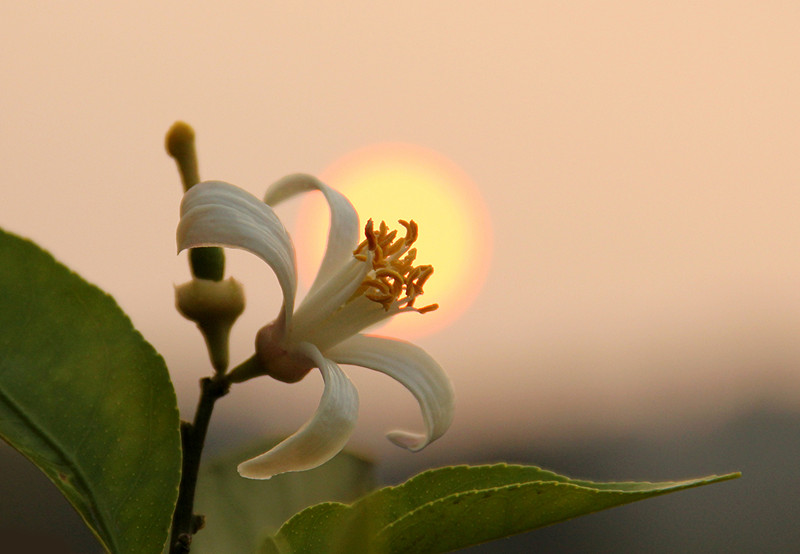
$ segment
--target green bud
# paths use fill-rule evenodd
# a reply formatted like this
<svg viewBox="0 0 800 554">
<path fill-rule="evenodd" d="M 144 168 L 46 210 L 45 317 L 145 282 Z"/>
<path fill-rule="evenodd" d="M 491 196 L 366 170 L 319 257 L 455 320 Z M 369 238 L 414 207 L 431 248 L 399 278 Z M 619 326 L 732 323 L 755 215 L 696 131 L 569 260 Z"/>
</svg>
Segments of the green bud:
<svg viewBox="0 0 800 554">
<path fill-rule="evenodd" d="M 199 247 L 190 249 L 189 256 L 192 273 L 197 279 L 202 279 L 216 281 L 221 281 L 224 274 L 225 259 L 223 249 L 218 247 Z"/>
<path fill-rule="evenodd" d="M 178 121 L 171 126 L 166 135 L 165 144 L 166 149 L 170 156 L 174 158 L 181 176 L 183 182 L 184 190 L 187 191 L 201 180 L 199 178 L 198 165 L 195 144 L 195 134 L 193 128 L 184 122 Z"/>
<path fill-rule="evenodd" d="M 182 180 L 184 191 L 188 190 L 200 181 L 195 143 L 195 133 L 192 127 L 185 122 L 177 121 L 171 126 L 166 135 L 165 142 L 165 148 L 169 154 L 175 161 Z M 199 279 L 207 279 L 215 281 L 221 281 L 224 274 L 224 253 L 221 247 L 205 247 L 190 250 L 190 265 L 193 276 Z"/>
</svg>

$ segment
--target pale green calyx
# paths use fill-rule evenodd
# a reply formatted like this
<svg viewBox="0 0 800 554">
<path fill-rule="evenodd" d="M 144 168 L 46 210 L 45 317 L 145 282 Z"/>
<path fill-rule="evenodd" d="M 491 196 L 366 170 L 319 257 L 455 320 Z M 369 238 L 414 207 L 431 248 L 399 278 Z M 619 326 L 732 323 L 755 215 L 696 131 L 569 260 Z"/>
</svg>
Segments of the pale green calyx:
<svg viewBox="0 0 800 554">
<path fill-rule="evenodd" d="M 229 337 L 231 328 L 245 307 L 245 299 L 242 285 L 233 278 L 220 281 L 215 281 L 204 279 L 194 279 L 182 285 L 175 287 L 177 309 L 186 318 L 196 323 L 205 339 L 213 366 L 217 372 L 224 372 L 228 365 L 229 357 Z"/>
</svg>

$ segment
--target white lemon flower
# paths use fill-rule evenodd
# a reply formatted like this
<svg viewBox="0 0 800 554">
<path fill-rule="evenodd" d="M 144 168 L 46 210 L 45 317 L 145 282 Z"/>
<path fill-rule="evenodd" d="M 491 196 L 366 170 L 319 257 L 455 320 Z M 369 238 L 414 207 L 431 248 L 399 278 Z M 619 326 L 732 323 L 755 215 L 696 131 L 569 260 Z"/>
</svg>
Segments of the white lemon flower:
<svg viewBox="0 0 800 554">
<path fill-rule="evenodd" d="M 385 373 L 409 389 L 420 405 L 425 427 L 425 434 L 395 430 L 386 436 L 394 443 L 415 452 L 446 432 L 453 418 L 453 391 L 449 380 L 437 362 L 419 347 L 403 341 L 361 334 L 361 330 L 404 311 L 424 313 L 439 307 L 434 304 L 418 308 L 413 306 L 432 270 L 432 266 L 414 266 L 416 251 L 412 246 L 419 232 L 415 222 L 398 222 L 406 229 L 402 237 L 382 223 L 376 231 L 371 220 L 366 224 L 364 240 L 359 244 L 358 216 L 347 198 L 310 175 L 297 174 L 285 177 L 270 187 L 263 202 L 244 190 L 224 182 L 210 181 L 193 186 L 184 196 L 177 236 L 179 250 L 207 246 L 218 246 L 244 249 L 263 259 L 275 273 L 283 293 L 283 305 L 277 318 L 257 333 L 254 356 L 227 375 L 231 382 L 240 382 L 259 375 L 268 375 L 285 382 L 299 382 L 312 368 L 319 368 L 324 381 L 324 391 L 317 412 L 301 429 L 269 451 L 239 465 L 240 475 L 263 480 L 279 473 L 312 469 L 333 457 L 345 446 L 357 419 L 358 401 L 357 391 L 338 364 L 357 365 Z M 294 247 L 286 230 L 270 206 L 297 194 L 315 189 L 323 193 L 329 205 L 331 221 L 326 250 L 318 273 L 306 297 L 295 310 L 297 275 Z"/>
</svg>

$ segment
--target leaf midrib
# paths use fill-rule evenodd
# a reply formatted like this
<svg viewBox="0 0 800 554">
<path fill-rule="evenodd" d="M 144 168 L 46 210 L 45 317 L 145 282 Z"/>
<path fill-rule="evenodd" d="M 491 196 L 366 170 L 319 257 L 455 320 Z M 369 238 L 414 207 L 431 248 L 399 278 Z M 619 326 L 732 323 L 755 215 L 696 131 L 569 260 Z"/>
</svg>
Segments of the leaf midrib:
<svg viewBox="0 0 800 554">
<path fill-rule="evenodd" d="M 7 407 L 28 423 L 28 428 L 35 430 L 37 436 L 55 452 L 64 463 L 72 472 L 76 479 L 76 483 L 84 493 L 89 501 L 89 505 L 105 537 L 95 534 L 105 548 L 113 552 L 118 551 L 118 546 L 108 528 L 104 517 L 99 507 L 98 498 L 93 489 L 80 468 L 55 439 L 42 429 L 40 425 L 4 391 L 0 387 L 0 398 Z M 5 441 L 27 458 L 31 459 L 25 452 L 18 450 L 13 443 Z M 59 487 L 48 473 L 43 471 L 54 484 Z M 85 518 L 81 510 L 75 509 L 84 520 Z M 94 528 L 92 522 L 88 522 L 90 530 Z"/>
</svg>

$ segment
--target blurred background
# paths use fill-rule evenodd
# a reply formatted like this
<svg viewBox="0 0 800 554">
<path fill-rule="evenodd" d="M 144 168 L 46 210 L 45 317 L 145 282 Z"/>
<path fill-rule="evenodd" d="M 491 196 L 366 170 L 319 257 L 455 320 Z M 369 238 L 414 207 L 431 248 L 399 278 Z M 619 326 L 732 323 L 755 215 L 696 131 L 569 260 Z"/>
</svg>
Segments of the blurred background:
<svg viewBox="0 0 800 554">
<path fill-rule="evenodd" d="M 139 2 L 134 5 L 75 0 L 0 3 L 0 150 L 2 185 L 0 227 L 33 239 L 83 276 L 112 294 L 147 339 L 163 354 L 172 373 L 184 418 L 193 412 L 198 379 L 210 371 L 200 334 L 173 309 L 173 286 L 189 279 L 185 254 L 176 257 L 174 235 L 182 191 L 173 162 L 163 151 L 163 134 L 177 118 L 196 128 L 201 178 L 228 180 L 260 196 L 272 181 L 294 171 L 322 174 L 348 155 L 375 144 L 402 143 L 434 153 L 464 176 L 444 189 L 473 199 L 466 214 L 475 224 L 464 229 L 464 292 L 439 303 L 458 315 L 438 325 L 398 328 L 392 335 L 413 339 L 448 369 L 457 393 L 457 416 L 449 433 L 420 454 L 406 453 L 384 439 L 387 429 L 422 426 L 414 399 L 394 381 L 358 368 L 347 370 L 361 392 L 361 418 L 349 449 L 378 461 L 383 480 L 395 483 L 430 465 L 505 460 L 535 464 L 572 476 L 600 480 L 667 480 L 740 470 L 743 479 L 605 512 L 474 550 L 482 552 L 676 552 L 792 552 L 798 542 L 800 423 L 800 103 L 800 6 L 795 2 L 347 2 Z M 0 532 L 24 541 L 50 541 L 53 552 L 91 552 L 96 544 L 58 492 L 26 461 L 4 444 L 0 454 Z M 261 379 L 236 389 L 219 405 L 210 435 L 212 453 L 265 435 L 290 434 L 310 416 L 318 402 L 322 381 L 314 374 L 296 386 Z M 251 355 L 254 333 L 277 314 L 280 289 L 266 265 L 237 251 L 228 256 L 228 272 L 245 284 L 249 304 L 231 338 L 234 363 Z M 292 202 L 282 212 L 290 229 L 306 229 L 312 208 Z"/>
</svg>

